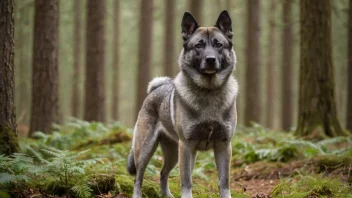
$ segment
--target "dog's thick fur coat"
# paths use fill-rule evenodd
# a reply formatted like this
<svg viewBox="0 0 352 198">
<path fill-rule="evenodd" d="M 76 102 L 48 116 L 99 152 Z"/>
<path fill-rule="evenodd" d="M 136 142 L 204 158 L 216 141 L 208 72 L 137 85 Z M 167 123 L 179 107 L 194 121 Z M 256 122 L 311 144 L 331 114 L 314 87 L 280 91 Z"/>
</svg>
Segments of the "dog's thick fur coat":
<svg viewBox="0 0 352 198">
<path fill-rule="evenodd" d="M 156 148 L 160 143 L 164 157 L 164 165 L 161 172 L 160 183 L 162 196 L 173 197 L 169 189 L 168 182 L 169 173 L 179 161 L 181 179 L 182 197 L 192 197 L 192 171 L 197 151 L 213 149 L 219 177 L 220 196 L 226 198 L 231 197 L 229 183 L 229 179 L 231 155 L 231 141 L 237 121 L 236 106 L 235 102 L 238 90 L 237 80 L 231 75 L 235 67 L 236 59 L 231 40 L 232 36 L 231 20 L 227 11 L 223 11 L 220 15 L 215 27 L 199 27 L 192 15 L 186 12 L 182 21 L 182 35 L 184 42 L 184 46 L 179 58 L 180 73 L 173 79 L 166 77 L 159 77 L 150 82 L 147 90 L 148 94 L 139 113 L 134 130 L 131 152 L 128 158 L 127 168 L 129 173 L 136 176 L 133 197 L 138 198 L 142 196 L 141 188 L 145 169 Z"/>
</svg>

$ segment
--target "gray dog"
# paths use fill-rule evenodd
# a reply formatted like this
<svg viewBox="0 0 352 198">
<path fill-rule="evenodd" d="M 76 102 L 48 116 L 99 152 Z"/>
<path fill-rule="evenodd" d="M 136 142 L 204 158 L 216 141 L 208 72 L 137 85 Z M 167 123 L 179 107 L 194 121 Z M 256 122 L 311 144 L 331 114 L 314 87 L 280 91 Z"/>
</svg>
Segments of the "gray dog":
<svg viewBox="0 0 352 198">
<path fill-rule="evenodd" d="M 237 120 L 236 106 L 235 102 L 239 85 L 231 74 L 235 67 L 236 59 L 235 53 L 232 47 L 232 22 L 228 13 L 225 9 L 220 15 L 214 27 L 199 27 L 196 21 L 190 13 L 186 12 L 183 17 L 181 27 L 182 27 L 183 49 L 179 57 L 179 63 L 180 71 L 174 80 L 168 77 L 159 77 L 152 80 L 149 84 L 147 92 L 148 94 L 139 113 L 134 130 L 132 146 L 128 160 L 127 168 L 130 174 L 135 175 L 133 198 L 138 198 L 142 197 L 141 187 L 145 170 L 159 142 L 164 156 L 164 165 L 161 172 L 160 183 L 162 196 L 173 197 L 170 191 L 168 183 L 169 173 L 179 161 L 181 180 L 182 198 L 192 198 L 192 173 L 197 151 L 213 149 L 219 177 L 220 196 L 224 198 L 231 197 L 229 181 L 231 154 L 231 141 L 235 128 Z"/>
</svg>

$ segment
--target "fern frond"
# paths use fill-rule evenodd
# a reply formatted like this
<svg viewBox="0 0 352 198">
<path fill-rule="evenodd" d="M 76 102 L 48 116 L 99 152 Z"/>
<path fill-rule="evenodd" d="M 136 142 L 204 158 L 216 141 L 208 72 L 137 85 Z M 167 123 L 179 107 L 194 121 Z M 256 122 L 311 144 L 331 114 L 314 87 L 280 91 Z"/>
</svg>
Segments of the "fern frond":
<svg viewBox="0 0 352 198">
<path fill-rule="evenodd" d="M 49 135 L 44 133 L 40 131 L 35 132 L 32 136 L 35 138 L 38 138 L 43 140 L 46 141 L 48 139 Z"/>
<path fill-rule="evenodd" d="M 87 185 L 89 184 L 84 183 L 80 183 L 80 184 L 73 186 L 71 189 L 77 196 L 83 198 L 90 197 L 92 196 L 91 193 L 93 190 Z"/>
<path fill-rule="evenodd" d="M 0 184 L 5 184 L 10 183 L 16 181 L 17 177 L 16 179 L 16 176 L 8 173 L 0 173 Z"/>
<path fill-rule="evenodd" d="M 318 154 L 325 155 L 326 153 L 320 146 L 313 143 L 309 141 L 301 140 L 292 140 L 288 141 L 284 141 L 290 145 L 298 146 L 296 147 L 299 148 L 304 148 L 308 149 L 307 148 Z"/>
<path fill-rule="evenodd" d="M 315 143 L 319 146 L 327 146 L 333 144 L 341 143 L 343 142 L 347 142 L 348 140 L 348 138 L 341 136 L 337 137 L 328 139 L 325 139 L 317 143 Z"/>
</svg>

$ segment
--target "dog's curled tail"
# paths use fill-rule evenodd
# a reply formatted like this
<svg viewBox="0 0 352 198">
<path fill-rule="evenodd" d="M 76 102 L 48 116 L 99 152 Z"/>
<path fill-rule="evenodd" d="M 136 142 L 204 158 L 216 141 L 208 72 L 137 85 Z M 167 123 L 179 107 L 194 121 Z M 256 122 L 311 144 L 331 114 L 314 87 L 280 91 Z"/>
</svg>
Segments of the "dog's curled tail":
<svg viewBox="0 0 352 198">
<path fill-rule="evenodd" d="M 172 78 L 168 77 L 158 77 L 154 78 L 151 82 L 150 80 L 147 90 L 147 94 L 149 94 L 154 90 L 159 87 L 163 85 L 171 82 L 172 80 Z"/>
<path fill-rule="evenodd" d="M 134 160 L 134 155 L 132 147 L 128 156 L 127 163 L 127 171 L 128 171 L 130 175 L 136 175 L 136 171 L 137 172 Z"/>
</svg>

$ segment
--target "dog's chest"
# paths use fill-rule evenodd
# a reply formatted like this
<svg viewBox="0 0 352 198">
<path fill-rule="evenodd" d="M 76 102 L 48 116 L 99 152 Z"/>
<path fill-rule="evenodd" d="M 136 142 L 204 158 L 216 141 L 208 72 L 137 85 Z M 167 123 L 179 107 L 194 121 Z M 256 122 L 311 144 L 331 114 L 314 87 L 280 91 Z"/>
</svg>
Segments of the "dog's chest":
<svg viewBox="0 0 352 198">
<path fill-rule="evenodd" d="M 193 143 L 197 149 L 198 150 L 207 150 L 211 148 L 213 148 L 214 144 L 225 142 L 230 140 L 232 135 L 232 126 L 229 124 L 222 123 L 217 121 L 205 121 L 190 126 L 184 134 L 185 139 Z"/>
<path fill-rule="evenodd" d="M 190 126 L 187 131 L 186 139 L 190 140 L 205 141 L 203 140 L 210 141 L 227 141 L 230 137 L 230 133 L 232 126 L 228 124 L 227 126 L 225 123 L 220 123 L 216 121 L 205 121 Z"/>
</svg>

